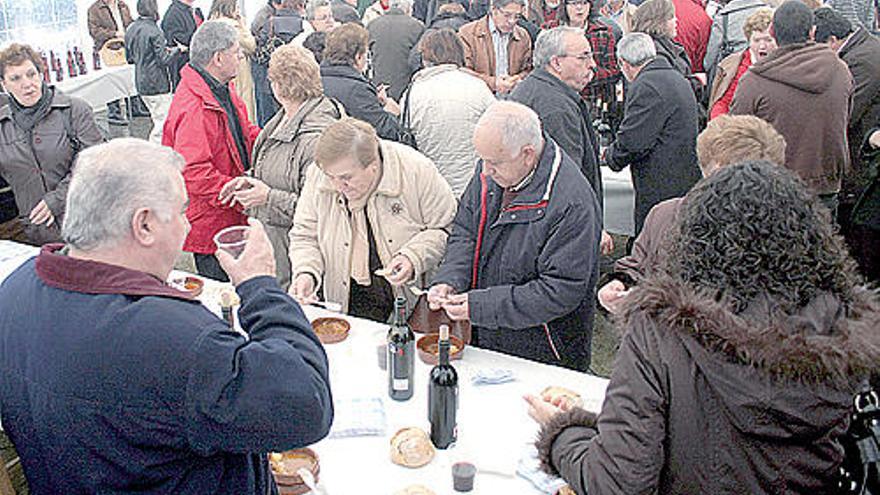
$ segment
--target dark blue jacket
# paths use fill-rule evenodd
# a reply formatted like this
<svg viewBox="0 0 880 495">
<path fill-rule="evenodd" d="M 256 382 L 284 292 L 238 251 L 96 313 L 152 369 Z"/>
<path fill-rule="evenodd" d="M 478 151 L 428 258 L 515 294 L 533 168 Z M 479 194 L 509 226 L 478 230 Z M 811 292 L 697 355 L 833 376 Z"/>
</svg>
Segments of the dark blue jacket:
<svg viewBox="0 0 880 495">
<path fill-rule="evenodd" d="M 360 73 L 350 65 L 324 62 L 320 68 L 321 76 L 325 95 L 341 103 L 349 116 L 362 120 L 372 125 L 380 138 L 395 141 L 399 140 L 400 127 L 398 117 L 386 111 L 379 102 L 376 88 Z"/>
<path fill-rule="evenodd" d="M 475 328 L 474 339 L 478 346 L 539 361 L 585 371 L 589 365 L 595 290 L 598 274 L 598 250 L 601 228 L 598 203 L 591 187 L 576 164 L 550 139 L 545 137 L 546 143 L 532 180 L 505 209 L 501 209 L 503 189 L 482 173 L 482 161 L 478 162 L 476 173 L 463 194 L 448 243 L 445 257 L 432 283 L 450 284 L 457 292 L 468 292 L 469 316 Z"/>
<path fill-rule="evenodd" d="M 239 285 L 241 323 L 250 338 L 231 330 L 198 302 L 190 301 L 147 274 L 44 252 L 18 269 L 0 287 L 0 409 L 3 426 L 17 448 L 32 495 L 113 493 L 266 495 L 277 491 L 264 453 L 300 447 L 316 442 L 328 433 L 333 415 L 326 355 L 301 310 L 271 277 L 258 277 Z"/>
</svg>

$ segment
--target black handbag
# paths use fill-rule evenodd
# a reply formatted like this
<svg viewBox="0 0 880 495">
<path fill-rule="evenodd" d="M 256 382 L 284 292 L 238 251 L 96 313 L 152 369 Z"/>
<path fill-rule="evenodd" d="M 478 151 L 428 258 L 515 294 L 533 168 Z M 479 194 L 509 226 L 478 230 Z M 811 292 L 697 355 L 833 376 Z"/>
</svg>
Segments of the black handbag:
<svg viewBox="0 0 880 495">
<path fill-rule="evenodd" d="M 400 129 L 398 137 L 398 142 L 411 147 L 417 150 L 418 148 L 417 140 L 414 132 L 411 126 L 410 107 L 410 95 L 412 88 L 411 84 L 405 89 L 405 95 L 401 117 Z"/>
<path fill-rule="evenodd" d="M 840 442 L 844 448 L 845 456 L 844 461 L 840 468 L 840 477 L 838 485 L 838 493 L 842 495 L 880 495 L 880 398 L 872 387 L 865 385 L 862 390 L 854 396 L 850 427 Z"/>
</svg>

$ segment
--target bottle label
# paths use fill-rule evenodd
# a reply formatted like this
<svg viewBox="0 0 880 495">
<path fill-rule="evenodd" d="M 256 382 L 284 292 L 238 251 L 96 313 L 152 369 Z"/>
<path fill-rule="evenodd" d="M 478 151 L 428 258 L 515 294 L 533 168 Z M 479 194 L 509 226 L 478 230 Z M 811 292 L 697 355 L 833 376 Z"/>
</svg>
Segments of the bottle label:
<svg viewBox="0 0 880 495">
<path fill-rule="evenodd" d="M 399 379 L 395 378 L 392 382 L 392 388 L 397 391 L 405 391 L 409 389 L 409 379 Z"/>
</svg>

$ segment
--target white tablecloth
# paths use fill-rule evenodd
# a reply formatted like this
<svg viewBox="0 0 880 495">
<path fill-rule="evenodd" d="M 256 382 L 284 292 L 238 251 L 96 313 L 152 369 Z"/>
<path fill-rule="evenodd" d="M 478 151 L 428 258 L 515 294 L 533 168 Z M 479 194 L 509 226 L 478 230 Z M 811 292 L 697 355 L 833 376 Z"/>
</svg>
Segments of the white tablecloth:
<svg viewBox="0 0 880 495">
<path fill-rule="evenodd" d="M 384 404 L 387 427 L 386 436 L 325 439 L 313 446 L 320 459 L 320 482 L 330 495 L 389 495 L 412 484 L 424 484 L 440 495 L 452 495 L 451 464 L 460 460 L 469 460 L 480 468 L 501 474 L 477 473 L 473 494 L 540 494 L 526 479 L 515 474 L 517 463 L 536 436 L 537 426 L 528 416 L 523 393 L 538 393 L 548 385 L 560 385 L 577 391 L 584 397 L 586 409 L 599 412 L 608 380 L 471 347 L 465 349 L 462 360 L 452 362 L 459 374 L 460 402 L 458 417 L 458 444 L 445 451 L 438 451 L 431 463 L 419 469 L 408 469 L 390 463 L 390 438 L 400 428 L 416 426 L 429 431 L 427 416 L 427 381 L 430 368 L 416 357 L 415 394 L 408 402 L 396 402 L 387 397 L 387 374 L 378 368 L 376 346 L 385 341 L 388 325 L 343 315 L 353 327 L 346 341 L 325 346 L 330 364 L 332 391 L 337 408 L 351 398 L 380 397 Z M 0 240 L 0 283 L 16 267 L 35 254 L 36 250 Z M 510 370 L 516 375 L 516 381 L 498 385 L 472 386 L 471 379 L 478 369 L 501 368 Z M 219 313 L 219 290 L 225 285 L 208 280 L 201 300 L 212 311 Z M 310 319 L 337 314 L 309 306 L 303 309 Z M 182 274 L 176 271 L 172 278 Z"/>
<path fill-rule="evenodd" d="M 138 94 L 135 85 L 134 65 L 123 65 L 112 67 L 105 67 L 100 70 L 88 72 L 87 74 L 64 80 L 54 85 L 65 93 L 85 100 L 95 111 L 103 109 L 107 103 Z"/>
</svg>

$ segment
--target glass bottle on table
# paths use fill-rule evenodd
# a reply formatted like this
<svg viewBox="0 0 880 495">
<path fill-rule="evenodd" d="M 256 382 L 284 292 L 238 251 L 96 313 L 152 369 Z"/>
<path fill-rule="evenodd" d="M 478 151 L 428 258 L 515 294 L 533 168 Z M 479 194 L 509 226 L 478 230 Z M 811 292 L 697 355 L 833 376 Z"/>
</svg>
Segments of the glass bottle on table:
<svg viewBox="0 0 880 495">
<path fill-rule="evenodd" d="M 439 330 L 438 343 L 439 358 L 437 365 L 433 367 L 430 373 L 428 400 L 428 410 L 430 426 L 430 437 L 435 447 L 439 449 L 445 449 L 454 444 L 457 438 L 457 427 L 456 416 L 458 404 L 458 379 L 456 370 L 449 362 L 450 349 L 449 330 L 448 325 L 441 325 Z"/>
<path fill-rule="evenodd" d="M 404 401 L 410 399 L 413 394 L 413 387 L 415 340 L 414 333 L 406 321 L 406 299 L 402 297 L 397 297 L 394 304 L 394 319 L 387 336 L 388 384 L 389 395 L 393 400 Z"/>
</svg>

